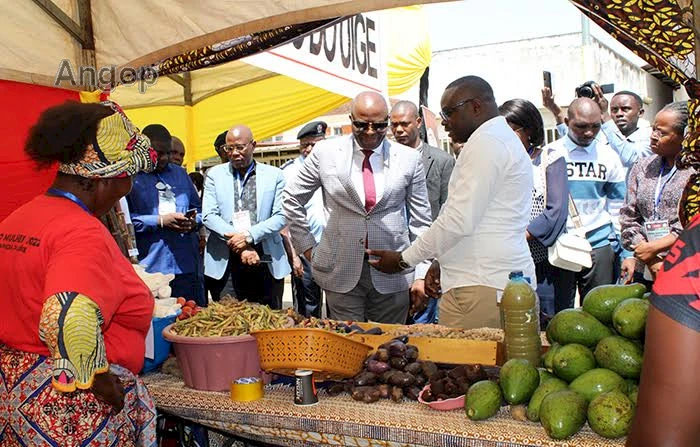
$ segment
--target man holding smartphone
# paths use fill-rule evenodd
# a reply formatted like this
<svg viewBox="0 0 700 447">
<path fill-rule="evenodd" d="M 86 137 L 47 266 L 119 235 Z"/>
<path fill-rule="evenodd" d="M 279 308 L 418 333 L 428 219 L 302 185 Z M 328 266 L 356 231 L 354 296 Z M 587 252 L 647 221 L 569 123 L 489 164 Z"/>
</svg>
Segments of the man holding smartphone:
<svg viewBox="0 0 700 447">
<path fill-rule="evenodd" d="M 170 284 L 173 297 L 183 297 L 194 300 L 198 305 L 203 306 L 207 304 L 200 272 L 198 229 L 201 225 L 201 201 L 191 180 L 184 169 L 170 162 L 172 138 L 168 130 L 163 125 L 155 124 L 144 127 L 143 132 L 150 140 L 158 155 L 158 162 L 155 171 L 151 173 L 140 173 L 134 179 L 132 191 L 126 196 L 136 236 L 140 264 L 144 266 L 149 273 L 157 272 L 176 275 Z"/>
</svg>

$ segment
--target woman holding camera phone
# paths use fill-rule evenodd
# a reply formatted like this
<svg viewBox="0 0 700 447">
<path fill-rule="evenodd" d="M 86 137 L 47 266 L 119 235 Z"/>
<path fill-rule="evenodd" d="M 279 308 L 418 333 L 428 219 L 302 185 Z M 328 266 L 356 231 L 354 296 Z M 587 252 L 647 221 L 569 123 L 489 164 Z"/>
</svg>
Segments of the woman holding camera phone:
<svg viewBox="0 0 700 447">
<path fill-rule="evenodd" d="M 668 249 L 673 245 L 683 228 L 679 220 L 678 207 L 682 192 L 690 177 L 696 171 L 692 169 L 677 169 L 675 162 L 681 151 L 685 128 L 688 121 L 688 107 L 686 101 L 668 104 L 656 115 L 651 136 L 651 149 L 655 155 L 640 159 L 629 172 L 627 198 L 625 204 L 620 212 L 622 243 L 626 249 L 634 252 L 634 256 L 623 260 L 621 274 L 624 284 L 634 281 L 649 283 L 655 276 Z"/>
<path fill-rule="evenodd" d="M 143 366 L 146 334 L 150 328 L 154 299 L 99 218 L 110 210 L 132 188 L 132 176 L 141 171 L 152 171 L 157 159 L 149 140 L 139 133 L 115 103 L 88 104 L 68 102 L 45 110 L 30 132 L 24 151 L 42 167 L 58 163 L 59 172 L 48 191 L 20 207 L 0 223 L 0 232 L 4 235 L 0 250 L 0 303 L 3 307 L 3 322 L 0 326 L 0 400 L 3 404 L 1 440 L 12 445 L 49 445 L 74 446 L 87 444 L 156 446 L 155 408 L 146 388 L 136 375 Z"/>
</svg>

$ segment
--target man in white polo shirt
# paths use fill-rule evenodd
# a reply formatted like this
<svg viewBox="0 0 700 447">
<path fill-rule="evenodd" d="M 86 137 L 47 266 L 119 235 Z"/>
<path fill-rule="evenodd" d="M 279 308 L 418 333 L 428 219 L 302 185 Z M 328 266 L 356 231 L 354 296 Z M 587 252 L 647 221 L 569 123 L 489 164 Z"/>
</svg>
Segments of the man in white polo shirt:
<svg viewBox="0 0 700 447">
<path fill-rule="evenodd" d="M 437 259 L 441 267 L 441 282 L 444 292 L 439 307 L 440 323 L 452 327 L 472 328 L 481 327 L 500 327 L 500 315 L 497 303 L 512 271 L 522 271 L 536 285 L 535 270 L 525 237 L 530 214 L 533 179 L 531 164 L 528 155 L 518 137 L 499 114 L 491 86 L 484 80 L 474 75 L 457 79 L 448 86 L 441 99 L 441 119 L 453 142 L 465 143 L 455 166 L 449 185 L 448 198 L 441 213 L 430 227 L 407 249 L 400 253 L 386 250 L 369 250 L 370 264 L 386 273 L 398 272 L 431 258 Z"/>
</svg>

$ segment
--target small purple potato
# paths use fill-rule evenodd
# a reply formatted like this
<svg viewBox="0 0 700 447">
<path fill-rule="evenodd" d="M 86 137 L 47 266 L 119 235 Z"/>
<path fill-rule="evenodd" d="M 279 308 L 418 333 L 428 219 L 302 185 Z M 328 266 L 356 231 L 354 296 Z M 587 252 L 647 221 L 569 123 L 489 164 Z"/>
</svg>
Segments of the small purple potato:
<svg viewBox="0 0 700 447">
<path fill-rule="evenodd" d="M 370 360 L 366 367 L 367 371 L 380 375 L 387 371 L 391 368 L 389 364 L 376 360 Z"/>
<path fill-rule="evenodd" d="M 389 355 L 389 351 L 384 348 L 380 348 L 376 351 L 375 356 L 376 354 L 376 360 L 383 362 L 388 362 L 390 357 Z"/>
<path fill-rule="evenodd" d="M 402 370 L 406 367 L 408 362 L 405 358 L 401 357 L 392 357 L 389 362 L 389 365 L 394 369 L 398 370 Z"/>
<path fill-rule="evenodd" d="M 412 362 L 414 363 L 409 363 L 404 369 L 404 371 L 408 372 L 414 375 L 417 375 L 422 373 L 422 369 L 421 364 L 420 362 Z"/>
</svg>

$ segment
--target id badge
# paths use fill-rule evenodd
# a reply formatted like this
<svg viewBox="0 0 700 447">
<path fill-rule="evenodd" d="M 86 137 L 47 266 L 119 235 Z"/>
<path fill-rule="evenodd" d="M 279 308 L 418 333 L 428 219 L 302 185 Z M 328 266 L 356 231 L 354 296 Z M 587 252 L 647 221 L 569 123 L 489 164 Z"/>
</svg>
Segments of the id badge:
<svg viewBox="0 0 700 447">
<path fill-rule="evenodd" d="M 652 241 L 657 240 L 666 236 L 670 233 L 670 226 L 668 220 L 658 220 L 654 221 L 648 221 L 644 223 L 644 226 L 647 238 L 648 241 Z"/>
<path fill-rule="evenodd" d="M 177 212 L 176 205 L 176 199 L 174 194 L 169 190 L 164 191 L 158 191 L 159 200 L 158 209 L 158 214 L 161 216 Z"/>
<path fill-rule="evenodd" d="M 246 210 L 234 212 L 232 218 L 232 222 L 237 232 L 249 231 L 252 226 L 250 216 L 250 212 Z"/>
</svg>

